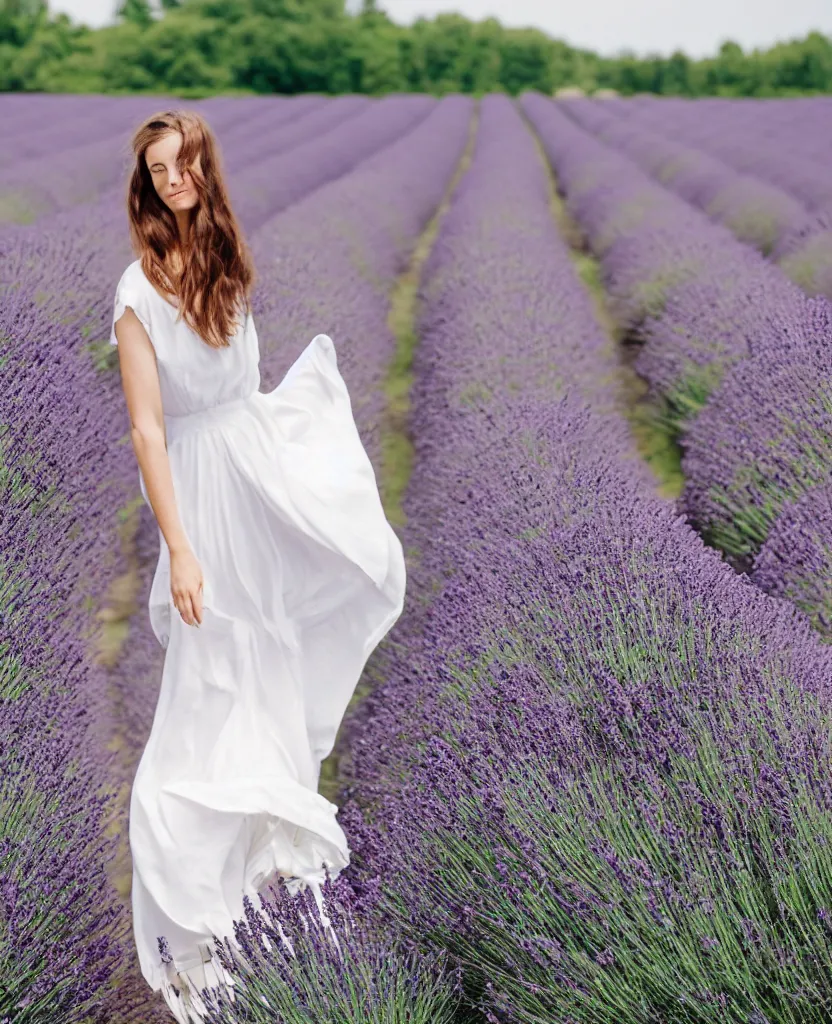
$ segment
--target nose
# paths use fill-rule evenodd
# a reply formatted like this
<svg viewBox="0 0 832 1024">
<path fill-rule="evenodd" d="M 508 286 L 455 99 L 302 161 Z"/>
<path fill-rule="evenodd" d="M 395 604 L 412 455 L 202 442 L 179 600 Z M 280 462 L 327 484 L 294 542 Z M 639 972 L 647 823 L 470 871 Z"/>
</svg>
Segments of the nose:
<svg viewBox="0 0 832 1024">
<path fill-rule="evenodd" d="M 169 173 L 169 184 L 172 189 L 181 187 L 183 183 L 183 177 L 178 168 L 174 166 Z"/>
</svg>

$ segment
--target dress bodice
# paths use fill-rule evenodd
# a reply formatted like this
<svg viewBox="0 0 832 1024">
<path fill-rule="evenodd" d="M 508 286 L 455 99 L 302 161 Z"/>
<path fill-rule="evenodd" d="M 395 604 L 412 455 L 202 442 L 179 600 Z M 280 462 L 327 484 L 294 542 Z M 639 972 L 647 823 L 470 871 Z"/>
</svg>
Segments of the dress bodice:
<svg viewBox="0 0 832 1024">
<path fill-rule="evenodd" d="M 164 414 L 166 418 L 186 415 L 250 395 L 260 387 L 259 344 L 252 314 L 240 315 L 237 330 L 228 348 L 215 349 L 205 343 L 179 315 L 178 309 L 159 294 L 143 273 L 140 260 L 136 260 L 126 268 L 117 286 L 110 343 L 116 345 L 115 325 L 128 305 L 132 308 L 148 333 L 156 355 Z"/>
</svg>

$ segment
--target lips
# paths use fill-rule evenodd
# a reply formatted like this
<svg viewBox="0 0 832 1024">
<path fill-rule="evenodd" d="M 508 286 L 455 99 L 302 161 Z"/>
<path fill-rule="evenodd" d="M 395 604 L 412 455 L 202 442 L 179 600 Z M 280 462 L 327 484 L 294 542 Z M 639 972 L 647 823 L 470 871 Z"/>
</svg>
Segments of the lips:
<svg viewBox="0 0 832 1024">
<path fill-rule="evenodd" d="M 169 198 L 175 198 L 182 195 L 186 194 L 187 190 L 181 190 L 180 192 L 174 193 L 169 196 Z"/>
</svg>

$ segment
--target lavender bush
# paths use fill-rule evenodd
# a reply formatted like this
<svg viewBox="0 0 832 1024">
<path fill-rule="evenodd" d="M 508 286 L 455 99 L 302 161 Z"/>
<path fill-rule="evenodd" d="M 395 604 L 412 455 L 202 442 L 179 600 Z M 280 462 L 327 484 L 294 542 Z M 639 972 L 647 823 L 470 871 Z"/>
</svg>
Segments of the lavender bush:
<svg viewBox="0 0 832 1024">
<path fill-rule="evenodd" d="M 822 295 L 832 301 L 832 206 L 809 215 L 780 241 L 774 255 L 783 271 L 810 295 Z"/>
<path fill-rule="evenodd" d="M 407 539 L 423 601 L 397 625 L 389 681 L 360 705 L 361 741 L 353 745 L 350 772 L 353 800 L 341 811 L 357 851 L 355 887 L 401 930 L 434 949 L 448 949 L 462 970 L 467 999 L 491 1021 L 822 1021 L 828 1004 L 829 878 L 825 867 L 830 831 L 827 772 L 830 657 L 798 612 L 739 579 L 650 488 L 601 384 L 613 370 L 611 356 L 549 219 L 544 170 L 507 99 L 486 98 L 474 163 L 463 183 L 428 268 L 414 401 L 417 462 L 407 498 Z M 595 375 L 572 375 L 595 360 Z"/>
<path fill-rule="evenodd" d="M 616 104 L 625 117 L 630 111 L 643 124 L 716 157 L 740 171 L 766 180 L 812 209 L 827 207 L 832 201 L 832 184 L 829 179 L 828 164 L 832 151 L 826 127 L 832 108 L 829 97 L 815 97 L 798 100 L 732 100 L 711 98 L 693 102 L 678 98 L 658 100 L 645 97 L 635 101 Z"/>
<path fill-rule="evenodd" d="M 308 892 L 289 897 L 282 878 L 277 887 L 271 887 L 259 910 L 245 897 L 245 917 L 235 929 L 235 942 L 214 940 L 222 963 L 236 981 L 233 1001 L 222 988 L 206 991 L 207 1024 L 228 1024 L 281 1021 L 287 1024 L 459 1024 L 459 970 L 452 977 L 446 966 L 447 954 L 439 952 L 424 955 L 403 946 L 361 912 L 349 887 L 340 880 L 337 888 L 328 880 L 322 888 L 331 931 L 322 925 L 313 898 Z"/>
<path fill-rule="evenodd" d="M 619 116 L 626 105 L 587 100 L 563 100 L 558 105 L 577 123 L 614 148 L 625 153 L 643 169 L 681 197 L 728 227 L 742 240 L 769 256 L 781 240 L 795 230 L 807 215 L 806 207 L 786 192 L 750 174 L 743 174 L 722 161 L 690 146 L 668 139 L 640 124 L 637 111 L 630 112 L 628 117 Z"/>
<path fill-rule="evenodd" d="M 83 114 L 89 115 L 105 109 L 111 97 L 67 94 L 31 94 L 6 92 L 0 95 L 0 137 L 5 141 L 21 141 L 27 139 L 33 131 L 33 127 L 53 130 L 57 125 Z M 30 144 L 26 142 L 27 152 L 31 152 Z"/>
<path fill-rule="evenodd" d="M 828 358 L 832 307 L 823 299 L 809 299 L 772 266 L 649 180 L 630 161 L 608 149 L 572 124 L 544 98 L 528 94 L 522 101 L 560 178 L 572 210 L 602 260 L 607 284 L 632 323 L 637 323 L 644 346 L 634 366 L 650 383 L 659 421 L 681 443 L 686 484 L 680 504 L 707 539 L 730 554 L 738 567 L 748 568 L 784 505 L 828 479 L 830 462 L 826 439 L 829 383 Z"/>
<path fill-rule="evenodd" d="M 828 98 L 817 98 L 781 103 L 769 101 L 705 101 L 694 103 L 679 100 L 618 102 L 607 106 L 620 120 L 623 137 L 651 125 L 657 132 L 701 149 L 694 162 L 698 164 L 709 154 L 739 171 L 734 187 L 728 190 L 718 215 L 733 214 L 733 226 L 742 235 L 755 232 L 762 211 L 764 235 L 776 239 L 771 254 L 786 274 L 810 295 L 823 295 L 832 300 L 832 195 L 827 168 L 832 152 L 824 126 L 831 110 Z M 786 196 L 798 201 L 805 211 L 792 225 Z M 761 177 L 774 185 L 774 194 L 760 188 Z M 771 224 L 771 231 L 765 231 L 765 220 Z M 750 204 L 750 221 L 744 212 Z"/>
<path fill-rule="evenodd" d="M 763 545 L 784 506 L 831 479 L 832 464 L 832 307 L 824 300 L 817 300 L 802 319 L 805 337 L 815 342 L 811 351 L 794 353 L 787 360 L 761 353 L 733 367 L 685 435 L 683 469 L 687 477 L 683 499 L 685 510 L 709 539 L 736 558 L 744 569 Z"/>
<path fill-rule="evenodd" d="M 95 616 L 118 572 L 117 520 L 135 488 L 134 469 L 122 456 L 119 443 L 124 431 L 114 405 L 101 397 L 99 377 L 76 338 L 45 320 L 20 291 L 8 295 L 0 310 L 0 334 L 4 339 L 5 386 L 0 391 L 3 463 L 0 520 L 3 596 L 0 619 L 0 808 L 0 1020 L 42 1021 L 47 1006 L 50 1020 L 65 1022 L 111 1021 L 108 996 L 123 977 L 127 961 L 129 921 L 121 909 L 106 869 L 115 844 L 102 838 L 111 800 L 97 796 L 108 791 L 115 760 L 101 745 L 107 706 L 105 673 L 96 656 L 102 626 Z M 118 999 L 129 1020 L 130 1000 Z"/>
<path fill-rule="evenodd" d="M 806 491 L 796 501 L 786 504 L 755 559 L 751 576 L 755 583 L 767 592 L 787 599 L 806 612 L 815 627 L 828 643 L 832 638 L 832 507 L 832 486 L 825 484 L 815 489 Z"/>
</svg>

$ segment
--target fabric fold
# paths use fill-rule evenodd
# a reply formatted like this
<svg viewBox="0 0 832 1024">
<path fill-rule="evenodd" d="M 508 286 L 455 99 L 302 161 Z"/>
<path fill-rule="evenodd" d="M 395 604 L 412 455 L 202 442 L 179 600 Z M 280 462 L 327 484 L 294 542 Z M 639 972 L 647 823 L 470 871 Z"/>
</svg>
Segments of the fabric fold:
<svg viewBox="0 0 832 1024">
<path fill-rule="evenodd" d="M 405 563 L 401 543 L 385 517 L 372 466 L 360 440 L 331 339 L 320 334 L 311 341 L 273 392 L 234 397 L 226 407 L 173 418 L 168 448 L 181 522 L 204 573 L 202 625 L 186 625 L 170 594 L 170 556 L 160 530 L 160 554 L 148 602 L 152 628 L 166 652 L 159 698 L 150 735 L 135 777 L 130 805 L 134 925 L 143 976 L 175 1006 L 172 980 L 182 971 L 201 970 L 197 953 L 215 934 L 233 938 L 233 922 L 243 916 L 243 895 L 251 897 L 281 874 L 293 890 L 310 887 L 326 924 L 321 891 L 327 867 L 333 880 L 350 864 L 350 851 L 334 805 L 317 792 L 321 762 L 332 750 L 341 721 L 370 654 L 399 617 L 404 603 Z M 162 963 L 156 939 L 168 939 L 172 963 Z"/>
</svg>

